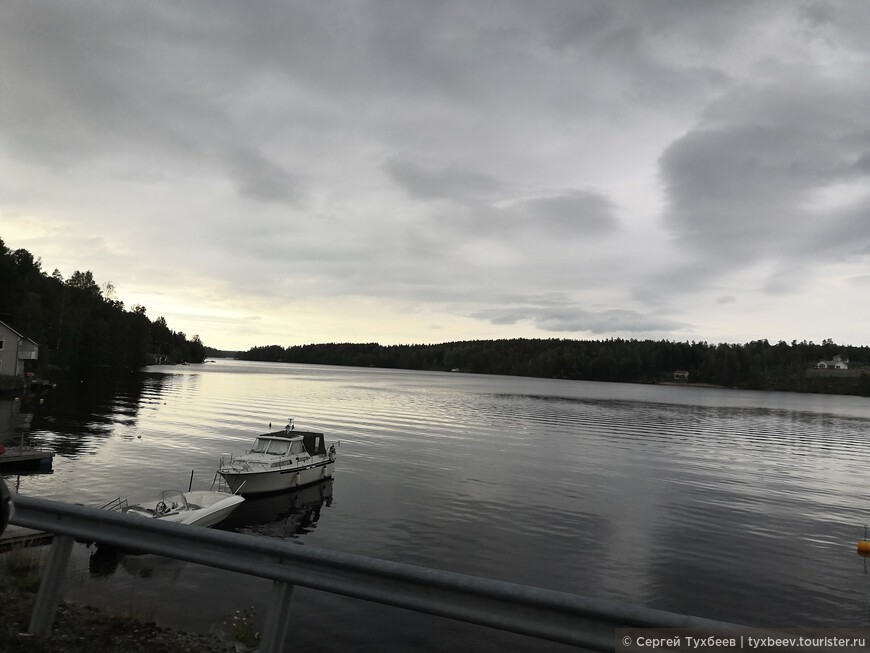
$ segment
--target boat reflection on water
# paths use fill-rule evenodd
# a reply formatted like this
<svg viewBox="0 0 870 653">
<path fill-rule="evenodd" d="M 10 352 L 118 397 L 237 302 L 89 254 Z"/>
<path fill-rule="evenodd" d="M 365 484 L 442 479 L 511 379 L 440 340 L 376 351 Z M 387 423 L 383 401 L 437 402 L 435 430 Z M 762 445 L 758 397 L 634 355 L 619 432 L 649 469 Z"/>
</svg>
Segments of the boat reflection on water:
<svg viewBox="0 0 870 653">
<path fill-rule="evenodd" d="M 127 551 L 114 547 L 97 545 L 89 558 L 88 570 L 92 577 L 105 577 L 113 575 L 118 569 L 119 565 L 128 574 L 133 577 L 147 579 L 159 579 L 173 581 L 177 581 L 187 562 L 164 557 L 152 554 L 143 554 Z"/>
<path fill-rule="evenodd" d="M 334 480 L 330 478 L 322 482 L 300 489 L 267 496 L 248 498 L 241 504 L 216 529 L 263 536 L 283 538 L 295 538 L 312 531 L 320 520 L 322 508 L 332 506 Z M 131 576 L 142 578 L 153 578 L 163 575 L 176 576 L 187 563 L 150 554 L 138 554 L 121 550 L 114 547 L 97 545 L 89 560 L 89 571 L 92 577 L 104 577 L 114 574 L 120 564 Z"/>
<path fill-rule="evenodd" d="M 306 534 L 315 528 L 321 516 L 321 509 L 332 505 L 334 479 L 330 478 L 321 482 L 303 488 L 260 497 L 255 496 L 246 498 L 245 502 L 220 525 L 219 529 L 251 534 L 282 538 L 294 538 Z"/>
</svg>

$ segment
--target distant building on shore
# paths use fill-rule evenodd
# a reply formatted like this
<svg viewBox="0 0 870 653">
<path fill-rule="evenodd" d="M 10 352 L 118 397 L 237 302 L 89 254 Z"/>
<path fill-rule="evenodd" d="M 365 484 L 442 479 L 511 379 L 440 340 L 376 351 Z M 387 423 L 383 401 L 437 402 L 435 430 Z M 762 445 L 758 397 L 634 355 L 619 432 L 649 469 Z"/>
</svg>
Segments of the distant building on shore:
<svg viewBox="0 0 870 653">
<path fill-rule="evenodd" d="M 849 363 L 848 359 L 844 361 L 841 355 L 835 355 L 831 361 L 819 361 L 816 366 L 819 369 L 838 369 L 847 370 L 849 367 Z"/>
<path fill-rule="evenodd" d="M 31 339 L 21 334 L 0 320 L 0 376 L 23 376 L 25 371 L 25 361 L 36 361 L 38 357 L 39 345 Z"/>
</svg>

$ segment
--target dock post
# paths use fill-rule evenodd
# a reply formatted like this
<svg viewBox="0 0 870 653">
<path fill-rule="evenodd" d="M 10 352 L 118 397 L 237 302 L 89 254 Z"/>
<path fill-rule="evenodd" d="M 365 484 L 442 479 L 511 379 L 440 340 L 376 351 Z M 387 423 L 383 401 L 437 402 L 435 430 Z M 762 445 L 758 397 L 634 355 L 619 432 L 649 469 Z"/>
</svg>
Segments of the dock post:
<svg viewBox="0 0 870 653">
<path fill-rule="evenodd" d="M 73 536 L 57 534 L 51 546 L 47 563 L 43 570 L 38 594 L 34 606 L 28 632 L 33 635 L 40 637 L 46 637 L 50 635 L 54 621 L 74 540 Z"/>
<path fill-rule="evenodd" d="M 273 581 L 269 602 L 270 608 L 266 616 L 261 636 L 259 649 L 260 653 L 281 653 L 289 626 L 289 611 L 294 585 L 280 581 Z"/>
</svg>

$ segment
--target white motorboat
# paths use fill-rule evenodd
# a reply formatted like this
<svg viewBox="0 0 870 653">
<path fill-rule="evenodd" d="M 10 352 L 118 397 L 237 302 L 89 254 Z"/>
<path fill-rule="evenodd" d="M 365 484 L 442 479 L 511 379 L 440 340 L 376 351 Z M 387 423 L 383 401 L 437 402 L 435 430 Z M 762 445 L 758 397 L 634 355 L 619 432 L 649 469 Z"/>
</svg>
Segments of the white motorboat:
<svg viewBox="0 0 870 653">
<path fill-rule="evenodd" d="M 227 454 L 221 458 L 217 473 L 222 477 L 232 492 L 247 495 L 279 492 L 308 485 L 332 477 L 335 468 L 336 444 L 332 444 L 327 448 L 323 434 L 309 431 L 295 431 L 292 419 L 283 430 L 257 436 L 251 449 L 237 457 Z"/>
<path fill-rule="evenodd" d="M 117 510 L 127 515 L 158 519 L 165 521 L 205 527 L 215 526 L 228 517 L 245 499 L 241 496 L 225 492 L 204 490 L 183 492 L 179 490 L 164 490 L 158 500 L 129 505 L 126 500 L 119 498 L 107 504 L 102 508 Z"/>
</svg>

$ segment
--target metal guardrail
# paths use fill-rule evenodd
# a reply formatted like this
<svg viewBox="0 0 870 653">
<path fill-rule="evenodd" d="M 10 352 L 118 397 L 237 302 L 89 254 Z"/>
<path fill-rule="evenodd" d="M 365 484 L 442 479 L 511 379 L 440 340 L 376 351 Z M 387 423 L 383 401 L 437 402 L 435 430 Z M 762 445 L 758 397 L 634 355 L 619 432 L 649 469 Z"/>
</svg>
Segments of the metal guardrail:
<svg viewBox="0 0 870 653">
<path fill-rule="evenodd" d="M 615 628 L 640 627 L 727 629 L 735 625 L 614 601 L 587 597 L 304 546 L 279 540 L 145 519 L 135 519 L 115 512 L 16 495 L 14 516 L 11 523 L 56 534 L 41 581 L 30 624 L 30 633 L 42 636 L 50 634 L 74 540 L 81 539 L 164 556 L 273 580 L 272 593 L 261 636 L 260 651 L 266 653 L 281 652 L 286 635 L 292 590 L 295 585 L 407 609 L 599 651 L 615 651 Z"/>
</svg>

